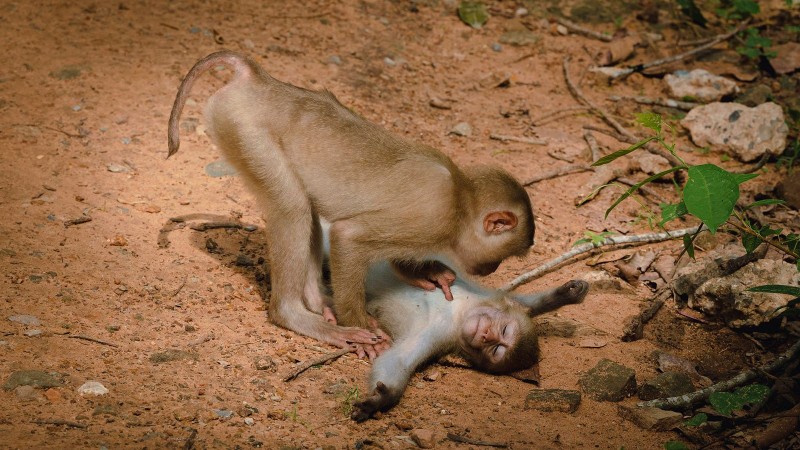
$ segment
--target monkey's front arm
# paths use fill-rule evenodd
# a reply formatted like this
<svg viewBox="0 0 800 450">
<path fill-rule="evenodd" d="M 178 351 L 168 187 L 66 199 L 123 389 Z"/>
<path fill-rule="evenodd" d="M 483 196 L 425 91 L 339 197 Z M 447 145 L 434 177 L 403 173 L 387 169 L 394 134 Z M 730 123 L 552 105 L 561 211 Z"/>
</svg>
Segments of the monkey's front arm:
<svg viewBox="0 0 800 450">
<path fill-rule="evenodd" d="M 364 421 L 373 416 L 376 412 L 389 410 L 399 402 L 411 376 L 420 365 L 437 355 L 442 345 L 440 333 L 430 329 L 420 333 L 407 333 L 412 336 L 395 341 L 393 346 L 374 361 L 370 379 L 370 391 L 366 398 L 354 404 L 354 409 L 351 415 L 352 419 L 358 422 Z"/>
</svg>

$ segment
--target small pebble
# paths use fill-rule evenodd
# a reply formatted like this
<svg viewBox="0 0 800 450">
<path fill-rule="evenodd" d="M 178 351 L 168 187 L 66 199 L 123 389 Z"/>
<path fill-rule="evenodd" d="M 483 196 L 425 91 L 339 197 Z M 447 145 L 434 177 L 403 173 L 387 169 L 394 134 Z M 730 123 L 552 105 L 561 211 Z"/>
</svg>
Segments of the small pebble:
<svg viewBox="0 0 800 450">
<path fill-rule="evenodd" d="M 82 108 L 82 106 L 80 105 L 74 105 L 73 107 L 72 105 L 72 110 L 78 112 L 76 111 L 80 111 Z"/>
<path fill-rule="evenodd" d="M 389 57 L 385 57 L 384 59 L 384 63 L 389 66 L 391 67 L 396 65 L 397 64 L 395 60 Z"/>
<path fill-rule="evenodd" d="M 121 140 L 122 143 L 126 145 L 130 144 L 131 142 L 131 138 L 129 137 L 123 137 Z"/>
<path fill-rule="evenodd" d="M 496 42 L 491 44 L 491 49 L 495 52 L 501 52 L 503 49 L 502 45 L 500 43 L 496 43 Z"/>
<path fill-rule="evenodd" d="M 42 334 L 42 330 L 36 329 L 32 329 L 30 330 L 26 330 L 24 333 L 25 336 L 30 337 L 36 337 L 41 335 Z"/>
<path fill-rule="evenodd" d="M 337 55 L 332 55 L 328 57 L 327 62 L 328 64 L 341 65 L 342 63 L 342 59 Z"/>
<path fill-rule="evenodd" d="M 42 325 L 40 321 L 37 317 L 30 315 L 13 315 L 8 317 L 8 320 L 21 324 L 33 326 L 37 326 Z"/>
<path fill-rule="evenodd" d="M 213 410 L 216 415 L 222 419 L 228 419 L 232 417 L 234 413 L 230 410 L 215 409 Z"/>
<path fill-rule="evenodd" d="M 249 417 L 248 417 L 244 419 L 245 424 L 249 425 L 250 426 L 254 425 L 255 421 L 253 418 Z"/>
<path fill-rule="evenodd" d="M 82 395 L 106 395 L 109 391 L 104 385 L 99 382 L 95 381 L 87 381 L 82 385 L 78 388 L 78 392 Z"/>
</svg>

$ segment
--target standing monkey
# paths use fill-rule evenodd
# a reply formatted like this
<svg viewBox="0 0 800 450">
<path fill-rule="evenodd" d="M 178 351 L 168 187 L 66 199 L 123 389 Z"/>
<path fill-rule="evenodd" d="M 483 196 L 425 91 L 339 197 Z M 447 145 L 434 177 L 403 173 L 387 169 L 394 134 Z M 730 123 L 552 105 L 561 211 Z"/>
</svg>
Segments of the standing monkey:
<svg viewBox="0 0 800 450">
<path fill-rule="evenodd" d="M 383 334 L 365 310 L 365 280 L 370 262 L 388 260 L 405 281 L 428 289 L 438 284 L 448 297 L 456 275 L 445 266 L 429 260 L 440 254 L 470 274 L 485 275 L 493 272 L 505 257 L 524 254 L 533 245 L 534 221 L 529 196 L 518 182 L 502 169 L 485 167 L 460 170 L 446 155 L 430 147 L 406 141 L 373 124 L 342 105 L 329 91 L 313 92 L 275 80 L 252 60 L 229 50 L 211 54 L 197 62 L 182 81 L 169 120 L 169 156 L 179 148 L 179 118 L 192 85 L 200 74 L 220 64 L 234 68 L 234 78 L 210 97 L 204 112 L 210 136 L 255 194 L 265 211 L 273 293 L 268 313 L 275 324 L 344 348 L 359 343 L 372 357 L 387 344 L 379 342 Z M 321 290 L 321 217 L 331 223 L 331 278 L 335 319 Z"/>
</svg>

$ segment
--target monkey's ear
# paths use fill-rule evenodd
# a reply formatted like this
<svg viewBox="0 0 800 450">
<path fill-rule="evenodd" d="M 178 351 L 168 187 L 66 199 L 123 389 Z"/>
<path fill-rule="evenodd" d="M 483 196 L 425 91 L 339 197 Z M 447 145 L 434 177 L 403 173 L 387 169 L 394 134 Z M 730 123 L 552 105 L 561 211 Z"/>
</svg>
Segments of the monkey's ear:
<svg viewBox="0 0 800 450">
<path fill-rule="evenodd" d="M 485 232 L 492 234 L 497 234 L 514 229 L 517 226 L 518 220 L 517 216 L 513 212 L 507 211 L 494 211 L 489 213 L 484 217 L 483 224 Z"/>
</svg>

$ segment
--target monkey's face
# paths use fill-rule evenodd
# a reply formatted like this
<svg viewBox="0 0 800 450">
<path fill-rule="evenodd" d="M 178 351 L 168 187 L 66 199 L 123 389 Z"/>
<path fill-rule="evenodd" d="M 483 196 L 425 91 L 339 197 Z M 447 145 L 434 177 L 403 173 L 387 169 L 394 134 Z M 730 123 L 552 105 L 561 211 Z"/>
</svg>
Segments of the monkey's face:
<svg viewBox="0 0 800 450">
<path fill-rule="evenodd" d="M 518 341 L 521 329 L 520 317 L 515 314 L 511 314 L 511 310 L 504 310 L 492 305 L 476 306 L 468 311 L 461 324 L 461 330 L 459 338 L 461 347 L 474 363 L 480 367 L 495 366 L 502 365 L 509 351 Z M 522 320 L 528 320 L 523 315 Z"/>
</svg>

